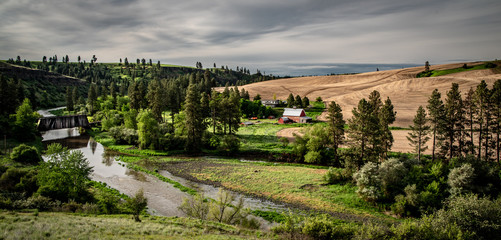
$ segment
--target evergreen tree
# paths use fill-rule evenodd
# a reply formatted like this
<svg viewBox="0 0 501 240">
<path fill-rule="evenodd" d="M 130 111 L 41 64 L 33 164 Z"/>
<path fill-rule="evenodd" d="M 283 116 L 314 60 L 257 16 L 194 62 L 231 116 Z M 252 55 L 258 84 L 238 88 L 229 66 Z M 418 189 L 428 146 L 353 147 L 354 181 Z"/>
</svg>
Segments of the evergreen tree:
<svg viewBox="0 0 501 240">
<path fill-rule="evenodd" d="M 165 92 L 165 88 L 162 85 L 158 80 L 154 80 L 149 84 L 148 88 L 148 92 L 146 96 L 147 99 L 149 104 L 149 108 L 150 108 L 154 117 L 157 121 L 158 122 L 163 122 L 162 112 L 165 110 L 166 106 L 164 99 L 167 97 Z"/>
<path fill-rule="evenodd" d="M 88 96 L 88 101 L 89 111 L 91 115 L 93 114 L 96 109 L 97 99 L 97 92 L 96 88 L 97 88 L 95 84 L 91 84 L 89 87 Z"/>
<path fill-rule="evenodd" d="M 421 162 L 421 154 L 429 148 L 425 145 L 430 138 L 428 135 L 430 131 L 430 127 L 427 123 L 427 118 L 426 113 L 423 107 L 420 105 L 413 120 L 413 125 L 409 126 L 411 130 L 408 134 L 407 138 L 409 142 L 409 145 L 414 147 L 415 151 L 418 156 L 418 162 Z"/>
<path fill-rule="evenodd" d="M 444 124 L 444 139 L 445 143 L 442 147 L 442 151 L 445 153 L 447 152 L 449 162 L 453 157 L 458 156 L 459 149 L 461 149 L 462 145 L 460 138 L 461 132 L 465 129 L 463 124 L 464 120 L 463 108 L 463 104 L 461 96 L 459 89 L 459 85 L 457 83 L 453 83 L 450 91 L 447 92 L 447 97 L 444 104 L 445 113 Z M 458 142 L 458 145 L 455 143 Z"/>
<path fill-rule="evenodd" d="M 339 158 L 337 152 L 339 146 L 343 143 L 344 137 L 344 127 L 345 121 L 344 121 L 341 107 L 333 101 L 329 105 L 327 118 L 328 118 L 329 129 L 330 135 L 329 135 L 332 146 L 334 157 L 335 162 L 339 162 Z"/>
<path fill-rule="evenodd" d="M 211 113 L 211 122 L 214 134 L 216 133 L 216 129 L 218 129 L 220 128 L 219 121 L 217 121 L 221 110 L 221 94 L 218 92 L 214 90 L 211 95 L 211 98 L 209 104 L 210 109 Z"/>
<path fill-rule="evenodd" d="M 377 132 L 379 128 L 379 122 L 377 116 L 374 115 L 373 109 L 369 103 L 366 99 L 361 99 L 356 107 L 352 110 L 353 116 L 352 118 L 348 120 L 348 126 L 349 124 L 348 133 L 349 143 L 356 155 L 358 155 L 361 162 L 376 162 L 378 156 L 374 152 L 373 145 L 371 141 L 371 136 Z"/>
<path fill-rule="evenodd" d="M 290 93 L 287 100 L 287 107 L 290 108 L 294 106 L 295 100 L 294 102 L 294 97 L 292 93 Z"/>
<path fill-rule="evenodd" d="M 201 148 L 202 143 L 201 141 L 204 130 L 205 130 L 202 117 L 200 95 L 199 91 L 194 83 L 188 86 L 184 107 L 185 121 L 185 126 L 188 132 L 187 135 L 186 150 L 190 152 L 199 152 Z"/>
<path fill-rule="evenodd" d="M 500 147 L 501 147 L 500 143 L 501 121 L 501 80 L 498 79 L 494 84 L 493 87 L 491 97 L 491 101 L 493 104 L 492 113 L 494 121 L 493 126 L 493 130 L 496 134 L 496 136 L 493 140 L 496 152 L 496 160 L 499 165 L 500 161 Z"/>
<path fill-rule="evenodd" d="M 303 106 L 303 108 L 307 108 L 310 104 L 310 103 L 309 99 L 305 96 L 302 100 Z M 274 100 L 276 100 L 276 95 L 275 98 Z"/>
<path fill-rule="evenodd" d="M 233 134 L 238 131 L 238 129 L 240 125 L 241 120 L 240 101 L 240 97 L 238 93 L 234 92 L 232 92 L 227 102 L 228 102 L 229 105 L 222 107 L 226 107 L 229 111 L 228 120 L 228 124 L 229 134 Z"/>
<path fill-rule="evenodd" d="M 128 91 L 128 95 L 130 100 L 130 108 L 132 109 L 139 110 L 140 108 L 140 103 L 141 101 L 140 96 L 141 98 L 139 91 L 138 84 L 137 82 L 133 82 L 129 87 Z"/>
<path fill-rule="evenodd" d="M 443 128 L 443 120 L 445 117 L 444 111 L 444 107 L 443 103 L 441 99 L 441 95 L 437 88 L 432 93 L 432 94 L 428 100 L 427 108 L 429 113 L 429 118 L 431 126 L 432 136 L 433 141 L 432 146 L 432 160 L 435 161 L 435 155 L 437 147 L 441 145 L 442 139 L 438 136 L 440 136 Z"/>
<path fill-rule="evenodd" d="M 482 155 L 482 151 L 483 139 L 487 138 L 489 132 L 487 127 L 488 123 L 488 117 L 489 95 L 489 90 L 485 81 L 483 79 L 475 90 L 474 101 L 476 108 L 476 123 L 478 126 L 479 131 L 478 142 L 479 143 L 477 156 L 480 161 Z M 489 145 L 484 143 L 484 144 L 487 151 Z M 488 152 L 485 150 L 484 154 L 487 156 Z"/>
<path fill-rule="evenodd" d="M 296 106 L 300 108 L 303 106 L 302 100 L 300 96 L 298 95 L 297 95 L 294 102 L 294 106 Z"/>
<path fill-rule="evenodd" d="M 16 106 L 20 105 L 24 100 L 25 98 L 24 87 L 21 80 L 16 76 L 14 80 L 15 80 L 15 88 L 17 100 L 17 102 Z"/>
<path fill-rule="evenodd" d="M 426 61 L 425 64 L 425 72 L 431 71 L 430 70 L 430 65 L 428 61 Z"/>
<path fill-rule="evenodd" d="M 465 127 L 468 131 L 464 131 L 464 134 L 465 138 L 469 138 L 469 139 L 465 141 L 465 146 L 463 150 L 462 150 L 466 156 L 467 155 L 472 154 L 470 155 L 475 155 L 474 137 L 475 119 L 475 111 L 476 105 L 475 107 L 474 97 L 475 91 L 471 88 L 470 88 L 463 102 L 464 103 L 465 121 Z"/>
<path fill-rule="evenodd" d="M 379 118 L 381 130 L 381 140 L 383 148 L 382 156 L 383 160 L 387 158 L 387 154 L 390 150 L 394 141 L 392 133 L 390 129 L 389 130 L 389 125 L 393 124 L 396 119 L 396 111 L 394 111 L 394 107 L 389 97 L 385 100 L 383 107 L 382 105 L 380 113 Z"/>
<path fill-rule="evenodd" d="M 73 93 L 70 87 L 68 85 L 66 88 L 66 107 L 68 111 L 73 111 L 74 109 L 74 105 L 72 93 Z"/>
</svg>

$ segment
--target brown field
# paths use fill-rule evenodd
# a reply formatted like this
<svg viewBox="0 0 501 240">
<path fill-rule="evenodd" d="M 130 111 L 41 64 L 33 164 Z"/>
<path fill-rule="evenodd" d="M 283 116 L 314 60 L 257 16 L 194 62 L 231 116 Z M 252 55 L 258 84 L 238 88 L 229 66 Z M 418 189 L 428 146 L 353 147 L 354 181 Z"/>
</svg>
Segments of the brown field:
<svg viewBox="0 0 501 240">
<path fill-rule="evenodd" d="M 367 98 L 370 92 L 376 90 L 380 92 L 383 100 L 389 96 L 397 112 L 397 118 L 393 126 L 406 127 L 410 125 L 418 107 L 421 105 L 425 106 L 432 91 L 436 88 L 442 93 L 442 99 L 453 83 L 458 83 L 463 94 L 467 92 L 470 87 L 476 87 L 481 80 L 485 80 L 491 88 L 494 81 L 501 78 L 501 72 L 498 68 L 494 69 L 476 70 L 445 75 L 437 77 L 421 78 L 415 78 L 416 74 L 423 71 L 425 67 L 416 67 L 403 69 L 363 73 L 351 75 L 322 76 L 304 77 L 274 80 L 250 84 L 240 87 L 248 91 L 250 96 L 261 95 L 262 99 L 272 99 L 275 93 L 278 99 L 286 100 L 290 93 L 295 95 L 306 96 L 313 102 L 319 95 L 325 101 L 335 101 L 342 106 L 345 119 L 351 118 L 351 111 L 358 103 L 361 98 Z M 429 68 L 435 70 L 451 69 L 461 67 L 463 63 L 435 65 Z M 466 63 L 473 66 L 484 62 Z"/>
</svg>

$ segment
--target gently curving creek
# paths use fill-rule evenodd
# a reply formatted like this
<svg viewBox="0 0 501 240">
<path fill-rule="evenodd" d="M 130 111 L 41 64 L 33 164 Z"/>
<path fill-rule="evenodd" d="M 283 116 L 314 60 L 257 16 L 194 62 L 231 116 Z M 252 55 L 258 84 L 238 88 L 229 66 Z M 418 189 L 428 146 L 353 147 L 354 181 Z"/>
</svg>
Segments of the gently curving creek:
<svg viewBox="0 0 501 240">
<path fill-rule="evenodd" d="M 77 128 L 52 130 L 42 133 L 44 146 L 54 143 L 59 143 L 70 150 L 81 150 L 93 168 L 93 172 L 91 176 L 91 180 L 102 182 L 119 191 L 130 196 L 134 195 L 138 190 L 142 188 L 146 197 L 148 198 L 148 209 L 150 214 L 165 216 L 185 216 L 185 214 L 177 208 L 182 204 L 184 198 L 191 198 L 192 196 L 176 188 L 171 184 L 164 182 L 153 176 L 127 168 L 125 163 L 117 161 L 116 158 L 119 154 L 108 150 L 102 145 L 87 135 L 80 135 Z M 191 181 L 174 175 L 164 170 L 160 170 L 159 174 L 171 179 L 185 186 L 196 190 L 205 196 L 214 199 L 216 198 L 220 187 L 217 187 L 206 184 Z M 237 198 L 244 198 L 245 202 L 245 207 L 252 210 L 275 211 L 282 212 L 287 210 L 286 206 L 257 198 L 244 195 L 236 192 L 232 192 Z M 270 224 L 261 218 L 262 228 L 269 228 Z"/>
</svg>

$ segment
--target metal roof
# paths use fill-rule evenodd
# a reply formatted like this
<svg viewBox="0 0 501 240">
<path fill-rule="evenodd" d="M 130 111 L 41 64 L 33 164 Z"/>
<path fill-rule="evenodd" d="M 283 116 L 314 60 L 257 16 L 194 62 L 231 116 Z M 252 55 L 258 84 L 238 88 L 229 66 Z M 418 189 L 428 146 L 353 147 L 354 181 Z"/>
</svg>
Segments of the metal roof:
<svg viewBox="0 0 501 240">
<path fill-rule="evenodd" d="M 300 117 L 301 115 L 301 114 L 304 110 L 300 108 L 296 109 L 292 108 L 284 108 L 284 111 L 283 116 L 291 116 Z"/>
</svg>

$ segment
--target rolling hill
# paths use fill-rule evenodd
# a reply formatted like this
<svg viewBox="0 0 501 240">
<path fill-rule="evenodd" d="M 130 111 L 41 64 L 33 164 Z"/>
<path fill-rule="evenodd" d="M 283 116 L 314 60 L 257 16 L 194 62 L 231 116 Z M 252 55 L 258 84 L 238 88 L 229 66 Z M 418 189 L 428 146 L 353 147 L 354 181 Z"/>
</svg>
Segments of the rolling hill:
<svg viewBox="0 0 501 240">
<path fill-rule="evenodd" d="M 238 88 L 247 90 L 251 97 L 260 94 L 263 99 L 272 99 L 275 93 L 277 99 L 286 100 L 289 94 L 306 96 L 312 101 L 320 96 L 325 101 L 336 101 L 343 109 L 343 114 L 345 119 L 351 118 L 351 111 L 358 103 L 361 98 L 367 98 L 370 92 L 376 90 L 380 92 L 383 100 L 390 97 L 397 113 L 397 119 L 393 126 L 408 127 L 411 123 L 417 109 L 420 105 L 425 106 L 430 95 L 435 88 L 439 90 L 444 98 L 452 83 L 458 83 L 463 94 L 471 87 L 475 88 L 484 79 L 491 88 L 494 81 L 501 78 L 501 61 L 495 61 L 497 67 L 465 71 L 433 77 L 416 78 L 417 74 L 424 71 L 424 66 L 394 70 L 371 72 L 348 75 L 320 76 L 291 78 L 274 80 L 249 84 Z M 466 63 L 455 63 L 431 66 L 430 70 L 436 71 L 460 68 Z M 465 64 L 469 67 L 485 64 L 485 62 L 471 62 Z"/>
</svg>

